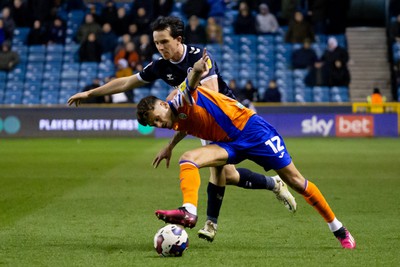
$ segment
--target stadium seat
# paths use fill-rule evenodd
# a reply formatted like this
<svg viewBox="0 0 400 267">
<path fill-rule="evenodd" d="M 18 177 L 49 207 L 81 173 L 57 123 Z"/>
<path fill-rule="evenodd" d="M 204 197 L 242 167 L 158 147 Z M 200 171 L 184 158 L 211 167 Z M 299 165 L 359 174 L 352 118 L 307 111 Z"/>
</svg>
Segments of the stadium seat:
<svg viewBox="0 0 400 267">
<path fill-rule="evenodd" d="M 150 90 L 147 88 L 135 88 L 137 89 L 133 90 L 134 96 L 134 102 L 136 103 L 138 102 L 143 98 L 149 95 L 150 95 Z"/>
<path fill-rule="evenodd" d="M 26 67 L 27 71 L 33 73 L 42 73 L 44 68 L 44 63 L 42 62 L 31 62 L 26 65 Z"/>
<path fill-rule="evenodd" d="M 30 28 L 28 27 L 17 27 L 19 28 L 15 28 L 13 33 L 12 44 L 15 45 L 24 45 L 26 44 L 28 35 L 30 31 Z"/>
<path fill-rule="evenodd" d="M 42 91 L 41 93 L 40 100 L 40 104 L 47 105 L 58 104 L 58 98 L 59 94 L 58 91 L 54 91 L 50 92 L 46 91 Z"/>
<path fill-rule="evenodd" d="M 28 58 L 28 62 L 32 63 L 36 62 L 34 63 L 44 63 L 46 60 L 45 54 L 43 53 L 29 53 Z"/>
<path fill-rule="evenodd" d="M 152 88 L 150 91 L 150 95 L 152 95 L 157 97 L 163 100 L 165 100 L 167 97 L 169 93 L 170 92 L 166 89 L 162 88 Z"/>
<path fill-rule="evenodd" d="M 0 71 L 0 82 L 6 81 L 7 79 L 7 72 L 5 71 Z"/>
<path fill-rule="evenodd" d="M 29 92 L 31 94 L 39 94 L 41 90 L 41 83 L 37 82 L 25 82 L 24 87 L 24 92 Z"/>
<path fill-rule="evenodd" d="M 314 87 L 313 88 L 313 96 L 314 102 L 329 102 L 330 100 L 330 98 L 329 87 L 321 86 L 316 86 Z"/>
<path fill-rule="evenodd" d="M 21 92 L 22 94 L 23 88 L 23 82 L 21 81 L 8 81 L 6 85 L 6 92 Z"/>
<path fill-rule="evenodd" d="M 4 100 L 4 104 L 22 104 L 22 91 L 15 92 L 11 91 L 6 91 L 5 93 Z"/>
<path fill-rule="evenodd" d="M 57 70 L 53 70 L 55 71 L 46 71 L 43 75 L 43 81 L 52 82 L 59 82 L 61 78 L 61 72 Z"/>
<path fill-rule="evenodd" d="M 40 95 L 38 94 L 24 94 L 22 98 L 22 104 L 27 105 L 36 105 L 40 104 Z"/>
<path fill-rule="evenodd" d="M 41 82 L 42 80 L 42 76 L 43 76 L 42 72 L 34 73 L 30 72 L 26 72 L 25 79 L 26 82 Z"/>
<path fill-rule="evenodd" d="M 63 56 L 62 53 L 49 53 L 51 54 L 47 54 L 45 58 L 46 62 L 60 62 L 60 64 L 63 60 Z"/>
<path fill-rule="evenodd" d="M 91 71 L 95 70 L 96 72 L 98 68 L 99 67 L 97 62 L 83 62 L 80 65 L 80 69 L 82 70 Z"/>
<path fill-rule="evenodd" d="M 47 45 L 46 49 L 46 53 L 49 54 L 56 54 L 54 53 L 62 54 L 64 50 L 64 46 L 61 44 L 50 44 L 48 45 Z"/>
<path fill-rule="evenodd" d="M 46 46 L 44 45 L 30 45 L 28 48 L 29 54 L 45 54 L 46 52 Z"/>
<path fill-rule="evenodd" d="M 76 70 L 72 70 L 72 69 L 70 70 L 63 70 L 61 74 L 61 79 L 67 81 L 65 80 L 70 80 L 74 81 L 78 80 L 79 74 L 80 73 Z"/>
<path fill-rule="evenodd" d="M 43 93 L 43 91 L 50 92 L 58 92 L 60 89 L 60 84 L 59 82 L 49 81 L 43 81 L 41 89 Z"/>
</svg>

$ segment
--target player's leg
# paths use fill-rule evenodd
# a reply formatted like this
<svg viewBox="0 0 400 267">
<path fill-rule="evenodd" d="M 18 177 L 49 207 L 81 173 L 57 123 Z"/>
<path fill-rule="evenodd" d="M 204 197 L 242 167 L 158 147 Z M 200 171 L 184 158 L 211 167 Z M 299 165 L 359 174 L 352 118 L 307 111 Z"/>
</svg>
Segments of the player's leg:
<svg viewBox="0 0 400 267">
<path fill-rule="evenodd" d="M 228 157 L 228 154 L 226 150 L 216 145 L 208 145 L 203 147 L 188 151 L 183 154 L 179 160 L 180 168 L 180 186 L 183 196 L 183 203 L 182 207 L 176 210 L 156 210 L 156 216 L 166 222 L 180 224 L 186 227 L 194 227 L 197 221 L 198 192 L 200 185 L 200 176 L 199 169 L 203 167 L 220 166 L 225 164 Z"/>
<path fill-rule="evenodd" d="M 224 167 L 227 185 L 235 185 L 247 189 L 265 189 L 273 191 L 275 194 L 277 199 L 291 212 L 295 212 L 297 205 L 295 199 L 289 191 L 285 183 L 280 179 L 279 175 L 273 176 L 269 176 L 253 172 L 251 170 L 243 168 L 235 168 L 234 165 L 225 165 Z"/>
<path fill-rule="evenodd" d="M 343 248 L 354 249 L 356 244 L 354 239 L 350 233 L 336 217 L 326 200 L 316 185 L 310 181 L 305 179 L 298 170 L 292 161 L 290 164 L 283 168 L 276 170 L 280 177 L 292 188 L 302 195 L 307 202 L 309 204 L 315 208 L 324 219 L 327 223 L 329 228 L 339 240 Z"/>
</svg>

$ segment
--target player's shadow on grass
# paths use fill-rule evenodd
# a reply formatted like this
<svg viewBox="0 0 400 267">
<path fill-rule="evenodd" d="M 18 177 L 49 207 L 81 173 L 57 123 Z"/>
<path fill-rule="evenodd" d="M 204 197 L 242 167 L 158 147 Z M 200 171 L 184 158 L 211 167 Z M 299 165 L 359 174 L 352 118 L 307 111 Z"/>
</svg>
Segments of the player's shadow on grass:
<svg viewBox="0 0 400 267">
<path fill-rule="evenodd" d="M 78 251 L 86 251 L 90 250 L 94 251 L 102 251 L 109 254 L 120 253 L 129 252 L 127 253 L 140 251 L 141 252 L 149 252 L 154 250 L 152 244 L 132 243 L 128 242 L 128 241 L 124 243 L 120 242 L 95 242 L 91 243 L 75 241 L 64 241 L 66 242 L 55 243 L 57 242 L 47 244 L 47 247 L 52 248 L 62 248 L 63 250 Z"/>
</svg>

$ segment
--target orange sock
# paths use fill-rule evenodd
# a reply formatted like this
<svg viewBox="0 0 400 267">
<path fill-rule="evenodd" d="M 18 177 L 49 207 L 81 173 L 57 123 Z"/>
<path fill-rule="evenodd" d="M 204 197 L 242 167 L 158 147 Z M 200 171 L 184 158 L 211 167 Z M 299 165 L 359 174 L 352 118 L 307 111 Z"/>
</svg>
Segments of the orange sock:
<svg viewBox="0 0 400 267">
<path fill-rule="evenodd" d="M 320 191 L 316 185 L 309 181 L 307 181 L 307 185 L 306 188 L 302 194 L 306 201 L 317 210 L 327 223 L 329 223 L 333 221 L 335 217 L 335 216 L 329 205 Z"/>
<path fill-rule="evenodd" d="M 183 203 L 188 203 L 192 204 L 197 207 L 198 205 L 198 193 L 200 186 L 200 175 L 198 167 L 192 162 L 187 161 L 183 162 L 180 162 L 180 186 L 183 196 Z"/>
</svg>

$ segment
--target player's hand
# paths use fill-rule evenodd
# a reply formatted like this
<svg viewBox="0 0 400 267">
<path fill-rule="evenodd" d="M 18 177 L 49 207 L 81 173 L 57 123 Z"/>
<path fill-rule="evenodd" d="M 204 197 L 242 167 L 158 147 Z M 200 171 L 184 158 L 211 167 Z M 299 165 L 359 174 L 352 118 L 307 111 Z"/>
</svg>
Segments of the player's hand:
<svg viewBox="0 0 400 267">
<path fill-rule="evenodd" d="M 166 161 L 166 167 L 169 168 L 170 161 L 172 154 L 172 150 L 169 145 L 159 152 L 153 161 L 152 165 L 153 165 L 154 168 L 157 168 L 162 160 L 165 159 Z"/>
<path fill-rule="evenodd" d="M 70 97 L 67 102 L 69 106 L 70 106 L 75 103 L 75 106 L 79 106 L 82 100 L 89 98 L 88 93 L 86 92 L 80 92 Z"/>
<path fill-rule="evenodd" d="M 201 58 L 194 64 L 193 69 L 196 72 L 202 73 L 208 70 L 208 62 L 210 59 L 207 53 L 206 47 L 205 49 L 204 47 L 202 58 Z"/>
<path fill-rule="evenodd" d="M 169 94 L 166 99 L 166 101 L 169 101 L 173 99 L 178 92 L 178 89 L 173 89 L 175 90 L 172 90 Z"/>
</svg>

